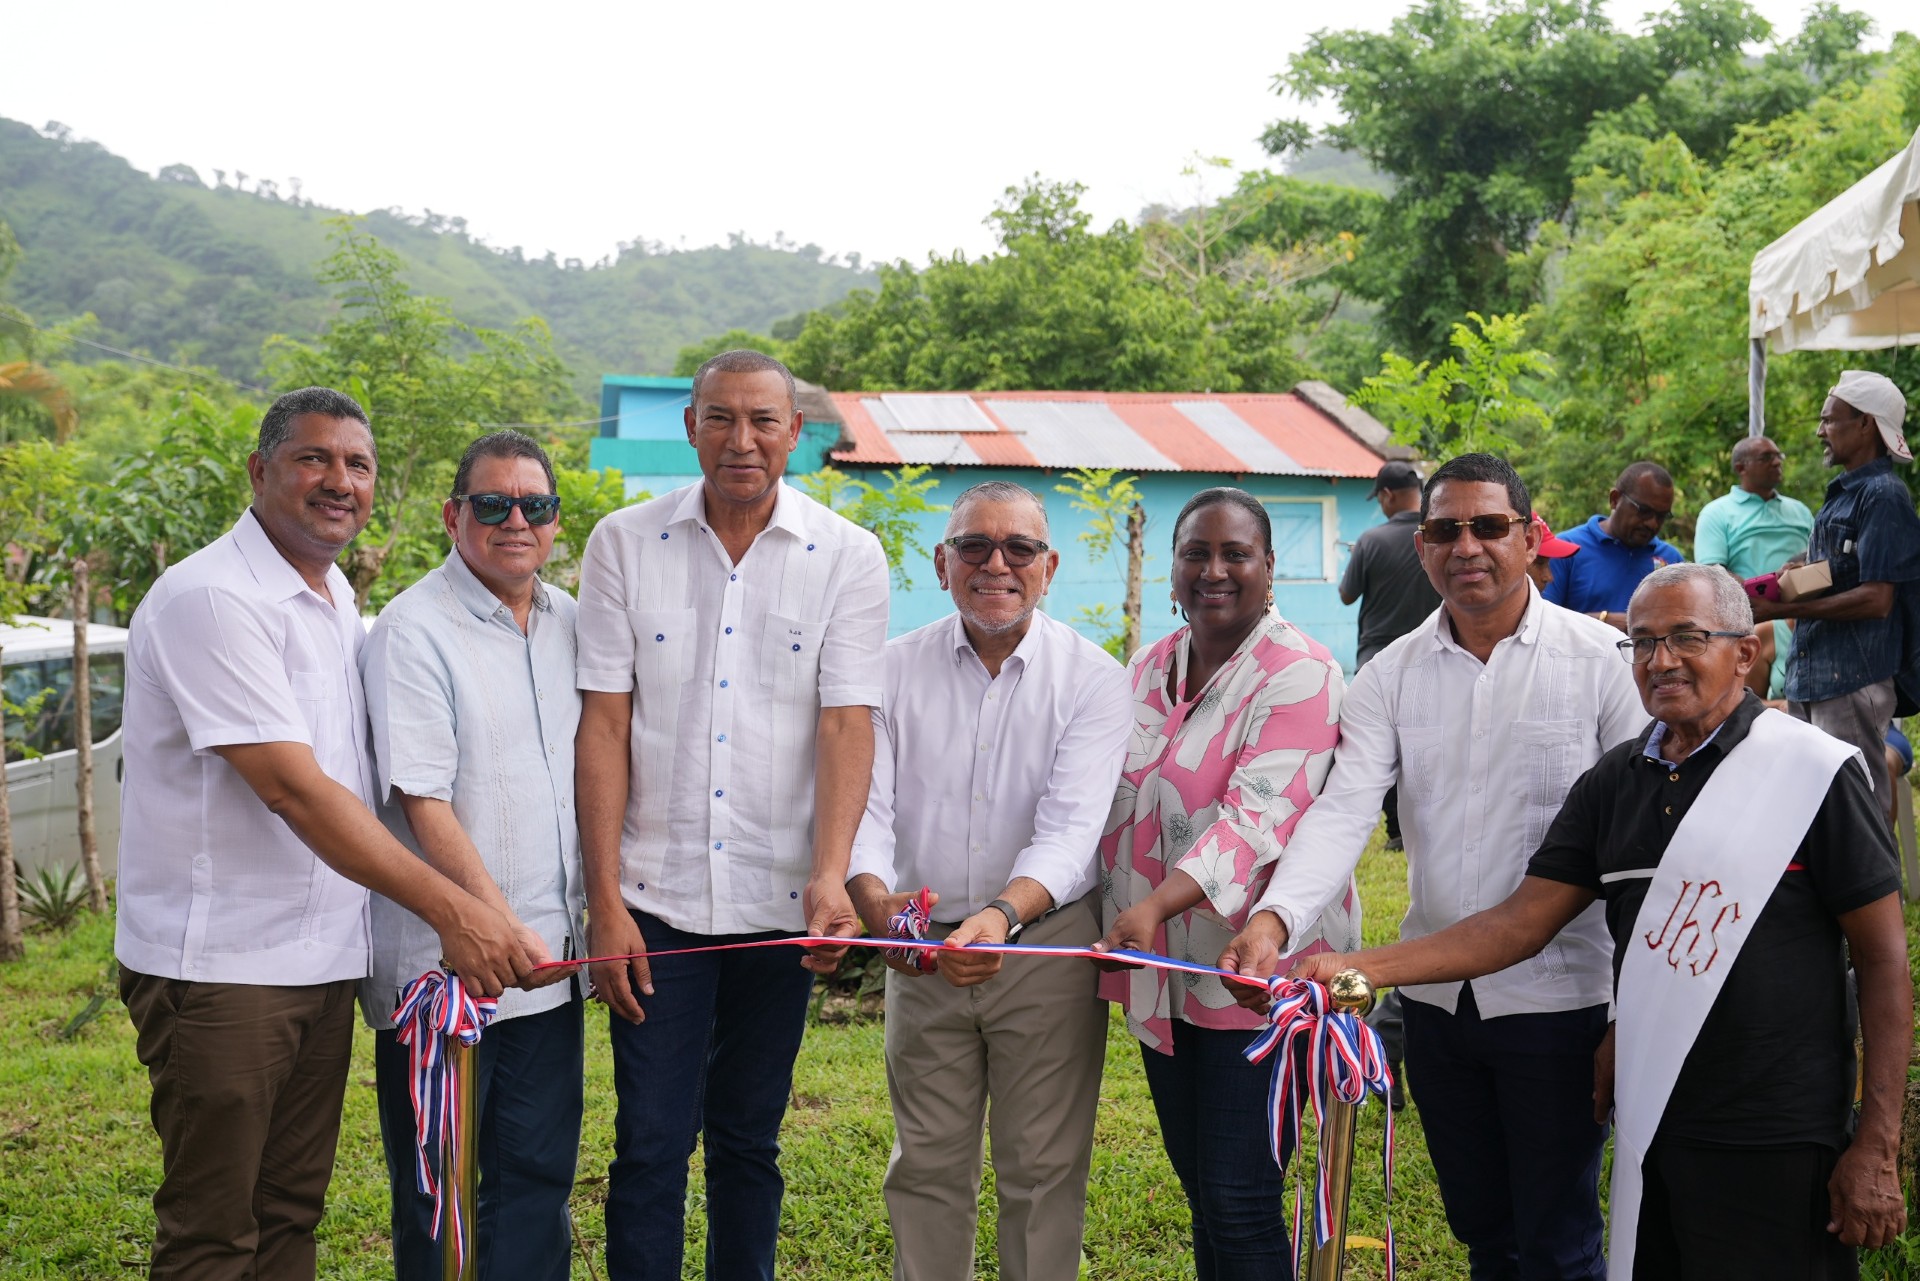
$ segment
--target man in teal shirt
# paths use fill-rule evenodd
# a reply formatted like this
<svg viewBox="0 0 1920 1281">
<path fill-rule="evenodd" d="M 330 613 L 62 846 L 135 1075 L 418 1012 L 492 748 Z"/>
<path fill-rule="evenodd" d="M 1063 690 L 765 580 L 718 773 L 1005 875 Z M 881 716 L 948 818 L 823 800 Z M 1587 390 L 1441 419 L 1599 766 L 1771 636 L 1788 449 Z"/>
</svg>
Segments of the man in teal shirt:
<svg viewBox="0 0 1920 1281">
<path fill-rule="evenodd" d="M 1732 461 L 1737 483 L 1730 492 L 1703 507 L 1696 526 L 1695 562 L 1724 566 L 1738 578 L 1747 579 L 1776 571 L 1788 560 L 1805 555 L 1813 525 L 1813 514 L 1804 503 L 1776 492 L 1783 473 L 1784 454 L 1775 443 L 1763 437 L 1747 437 L 1733 446 Z"/>
</svg>

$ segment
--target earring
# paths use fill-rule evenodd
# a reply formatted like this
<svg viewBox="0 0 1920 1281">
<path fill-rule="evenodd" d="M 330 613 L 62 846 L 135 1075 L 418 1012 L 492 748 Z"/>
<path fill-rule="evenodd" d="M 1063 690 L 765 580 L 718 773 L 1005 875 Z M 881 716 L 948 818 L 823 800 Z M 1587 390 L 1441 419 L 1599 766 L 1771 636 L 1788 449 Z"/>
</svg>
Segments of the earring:
<svg viewBox="0 0 1920 1281">
<path fill-rule="evenodd" d="M 1179 615 L 1179 607 L 1177 603 L 1177 597 L 1171 588 L 1169 594 L 1170 601 L 1174 602 L 1170 607 L 1170 614 Z"/>
<path fill-rule="evenodd" d="M 1266 597 L 1266 607 L 1271 610 L 1274 605 L 1274 594 L 1271 585 L 1268 589 Z"/>
</svg>

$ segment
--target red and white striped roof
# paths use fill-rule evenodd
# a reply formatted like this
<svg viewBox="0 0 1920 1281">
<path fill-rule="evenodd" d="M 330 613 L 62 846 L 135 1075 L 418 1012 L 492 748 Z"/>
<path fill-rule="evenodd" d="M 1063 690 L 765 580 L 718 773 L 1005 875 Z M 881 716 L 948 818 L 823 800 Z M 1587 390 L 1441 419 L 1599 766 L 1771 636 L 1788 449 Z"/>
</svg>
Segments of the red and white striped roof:
<svg viewBox="0 0 1920 1281">
<path fill-rule="evenodd" d="M 1083 467 L 1372 479 L 1385 459 L 1300 393 L 1237 394 L 1000 391 L 965 393 L 832 393 L 844 425 L 843 444 L 832 453 L 836 462 L 872 465 L 923 464 L 1067 469 Z"/>
</svg>

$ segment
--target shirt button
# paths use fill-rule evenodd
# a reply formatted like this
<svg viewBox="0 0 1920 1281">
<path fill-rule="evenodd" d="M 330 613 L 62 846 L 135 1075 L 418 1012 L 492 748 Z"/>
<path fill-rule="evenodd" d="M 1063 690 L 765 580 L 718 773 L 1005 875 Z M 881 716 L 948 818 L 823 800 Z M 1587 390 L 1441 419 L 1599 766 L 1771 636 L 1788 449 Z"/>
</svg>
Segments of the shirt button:
<svg viewBox="0 0 1920 1281">
<path fill-rule="evenodd" d="M 1669 774 L 1669 780 L 1677 782 L 1680 777 L 1677 772 L 1674 772 Z"/>
<path fill-rule="evenodd" d="M 729 684 L 728 680 L 722 678 L 719 682 L 719 688 L 727 688 Z"/>
<path fill-rule="evenodd" d="M 662 532 L 659 536 L 661 540 L 666 540 L 669 538 L 669 534 L 666 532 Z"/>
<path fill-rule="evenodd" d="M 984 802 L 985 799 L 984 794 L 976 793 L 973 799 L 977 802 Z"/>
<path fill-rule="evenodd" d="M 715 841 L 713 845 L 714 850 L 718 851 L 723 849 L 723 842 Z"/>
<path fill-rule="evenodd" d="M 798 652 L 802 649 L 801 645 L 796 643 L 791 646 L 793 652 Z"/>
<path fill-rule="evenodd" d="M 810 552 L 815 550 L 815 544 L 810 543 L 806 545 L 806 550 Z"/>
<path fill-rule="evenodd" d="M 724 789 L 716 789 L 714 794 L 717 798 L 724 796 Z"/>
<path fill-rule="evenodd" d="M 797 891 L 790 891 L 789 899 L 797 899 L 799 896 Z"/>
<path fill-rule="evenodd" d="M 646 887 L 645 882 L 637 883 L 637 889 L 644 891 Z"/>
<path fill-rule="evenodd" d="M 664 639 L 664 634 L 656 634 L 656 642 L 663 642 L 665 638 Z"/>
<path fill-rule="evenodd" d="M 730 626 L 724 628 L 724 633 L 728 635 L 732 634 L 734 629 Z"/>
<path fill-rule="evenodd" d="M 195 857 L 194 861 L 194 865 L 198 867 L 204 867 L 208 866 L 210 861 L 208 856 L 203 854 Z"/>
<path fill-rule="evenodd" d="M 985 743 L 980 743 L 978 751 L 985 752 L 989 750 L 989 745 Z"/>
<path fill-rule="evenodd" d="M 730 581 L 737 581 L 738 574 L 736 573 L 730 575 Z"/>
<path fill-rule="evenodd" d="M 1669 804 L 1669 806 L 1664 807 L 1664 813 L 1668 815 L 1672 815 L 1672 808 Z"/>
</svg>

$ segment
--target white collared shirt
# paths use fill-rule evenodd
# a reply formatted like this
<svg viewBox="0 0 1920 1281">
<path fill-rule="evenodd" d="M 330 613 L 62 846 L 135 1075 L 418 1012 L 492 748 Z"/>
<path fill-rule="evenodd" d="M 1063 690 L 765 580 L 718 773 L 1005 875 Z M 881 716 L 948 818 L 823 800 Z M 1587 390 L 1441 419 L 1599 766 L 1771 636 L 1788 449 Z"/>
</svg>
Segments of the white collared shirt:
<svg viewBox="0 0 1920 1281">
<path fill-rule="evenodd" d="M 400 794 L 446 802 L 519 921 L 538 933 L 553 960 L 582 955 L 584 893 L 574 801 L 574 745 L 582 700 L 575 686 L 575 602 L 563 590 L 536 581 L 526 634 L 522 633 L 510 609 L 472 572 L 457 551 L 388 603 L 368 634 L 360 659 L 373 735 L 381 818 L 399 841 L 418 854 L 419 847 L 400 803 Z M 372 968 L 361 994 L 368 1025 L 386 1028 L 404 985 L 436 965 L 442 949 L 434 929 L 412 912 L 377 894 L 371 896 Z M 571 984 L 560 983 L 528 991 L 510 989 L 499 998 L 497 1020 L 542 1012 L 571 1000 Z"/>
<path fill-rule="evenodd" d="M 249 509 L 227 534 L 165 571 L 133 614 L 127 651 L 121 828 L 115 956 L 130 969 L 156 977 L 273 986 L 306 985 L 365 976 L 368 964 L 367 891 L 325 865 L 213 749 L 226 745 L 305 742 L 326 774 L 368 804 L 373 799 L 364 702 L 356 659 L 364 635 L 351 588 L 337 566 L 328 568 L 329 604 L 275 548 Z"/>
<path fill-rule="evenodd" d="M 583 559 L 579 593 L 579 689 L 633 693 L 630 789 L 622 835 L 623 901 L 684 931 L 709 934 L 804 929 L 801 891 L 810 874 L 816 730 L 821 707 L 879 705 L 889 594 L 888 567 L 878 539 L 783 483 L 769 522 L 736 566 L 707 523 L 701 482 L 605 517 L 594 530 Z"/>
<path fill-rule="evenodd" d="M 1294 937 L 1304 937 L 1325 904 L 1342 892 L 1375 826 L 1386 790 L 1397 783 L 1400 822 L 1408 860 L 1410 907 L 1400 929 L 1403 940 L 1424 937 L 1505 900 L 1518 886 L 1573 782 L 1610 748 L 1644 731 L 1648 721 L 1626 662 L 1615 647 L 1622 634 L 1596 620 L 1543 601 L 1529 584 L 1529 603 L 1516 634 L 1499 641 L 1485 666 L 1455 643 L 1444 607 L 1359 669 L 1341 711 L 1341 738 L 1327 785 L 1301 820 L 1257 910 L 1273 910 Z M 1482 1017 L 1578 1009 L 1610 1002 L 1612 943 L 1597 901 L 1560 932 L 1538 956 L 1472 983 Z M 1404 987 L 1405 995 L 1453 1011 L 1461 986 L 1458 982 Z"/>
<path fill-rule="evenodd" d="M 1097 845 L 1111 805 L 1132 723 L 1132 699 L 1126 672 L 1108 653 L 1062 623 L 1036 611 L 1025 637 L 992 678 L 972 647 L 957 613 L 894 639 L 886 647 L 884 704 L 875 711 L 875 763 L 868 805 L 855 842 L 849 876 L 872 873 L 891 890 L 915 891 L 924 886 L 940 893 L 934 919 L 954 924 L 985 908 L 1016 877 L 1029 877 L 1048 889 L 1057 907 L 1077 900 L 1097 883 Z"/>
</svg>

